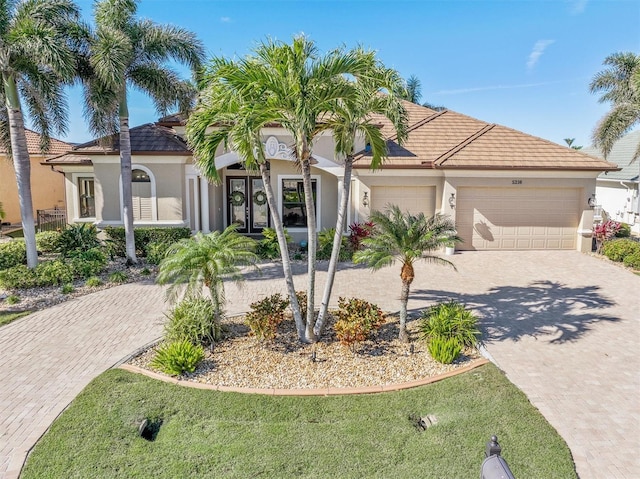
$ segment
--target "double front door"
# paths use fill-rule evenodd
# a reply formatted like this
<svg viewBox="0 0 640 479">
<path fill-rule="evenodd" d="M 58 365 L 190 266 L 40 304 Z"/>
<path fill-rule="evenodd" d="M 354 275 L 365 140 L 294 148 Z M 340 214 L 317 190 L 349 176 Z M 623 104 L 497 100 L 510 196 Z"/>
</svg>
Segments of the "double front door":
<svg viewBox="0 0 640 479">
<path fill-rule="evenodd" d="M 227 177 L 227 224 L 229 225 L 234 223 L 238 225 L 238 232 L 248 234 L 260 234 L 264 228 L 269 226 L 269 214 L 263 182 L 260 177 Z"/>
</svg>

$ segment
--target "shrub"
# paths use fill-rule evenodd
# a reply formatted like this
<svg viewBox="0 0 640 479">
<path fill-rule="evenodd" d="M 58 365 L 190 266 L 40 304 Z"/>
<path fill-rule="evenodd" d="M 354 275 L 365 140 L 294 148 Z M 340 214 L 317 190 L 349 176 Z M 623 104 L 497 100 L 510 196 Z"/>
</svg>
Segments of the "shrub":
<svg viewBox="0 0 640 479">
<path fill-rule="evenodd" d="M 213 304 L 209 299 L 201 297 L 187 298 L 178 303 L 167 315 L 168 321 L 165 326 L 165 340 L 172 342 L 185 340 L 195 344 L 211 344 L 220 339 L 221 335 L 220 325 L 215 322 L 215 312 Z"/>
<path fill-rule="evenodd" d="M 360 299 L 354 298 L 347 299 L 340 296 L 338 303 L 339 308 L 336 314 L 337 318 L 334 328 L 339 341 L 343 344 L 353 347 L 358 342 L 364 341 L 370 338 L 372 332 L 380 328 L 384 322 L 384 315 L 377 305 L 372 304 Z"/>
<path fill-rule="evenodd" d="M 318 235 L 318 247 L 316 255 L 318 260 L 326 260 L 330 259 L 333 246 L 335 232 L 335 228 L 329 228 L 321 231 Z M 350 249 L 348 237 L 343 236 L 338 261 L 350 261 L 352 255 Z"/>
<path fill-rule="evenodd" d="M 148 276 L 152 273 L 150 269 L 146 267 L 144 267 L 140 272 L 140 274 L 144 276 Z"/>
<path fill-rule="evenodd" d="M 7 289 L 26 289 L 36 287 L 38 284 L 38 279 L 34 270 L 30 269 L 25 265 L 20 264 L 11 268 L 0 270 L 0 287 Z"/>
<path fill-rule="evenodd" d="M 626 257 L 638 252 L 640 252 L 640 243 L 630 239 L 616 239 L 618 240 L 606 241 L 602 247 L 602 253 L 608 258 L 613 261 L 619 262 L 623 262 Z"/>
<path fill-rule="evenodd" d="M 280 257 L 280 250 L 276 230 L 272 228 L 264 228 L 262 231 L 263 239 L 257 242 L 256 254 L 263 259 L 274 259 Z M 291 242 L 291 238 L 286 229 L 285 231 L 285 238 L 287 243 Z"/>
<path fill-rule="evenodd" d="M 612 220 L 608 220 L 608 221 L 595 225 L 593 229 L 593 237 L 595 238 L 597 247 L 596 252 L 601 254 L 602 247 L 604 243 L 614 237 L 620 228 L 620 223 Z"/>
<path fill-rule="evenodd" d="M 472 312 L 468 310 L 461 304 L 454 301 L 442 303 L 433 306 L 427 310 L 423 311 L 419 327 L 421 339 L 425 340 L 429 342 L 436 337 L 447 339 L 454 339 L 459 343 L 461 347 L 471 347 L 477 342 L 480 332 L 477 328 L 477 318 Z"/>
<path fill-rule="evenodd" d="M 191 237 L 191 230 L 187 227 L 172 228 L 152 227 L 146 228 L 134 228 L 134 234 L 136 249 L 136 254 L 144 257 L 147 253 L 149 242 L 163 243 L 168 246 L 182 239 Z M 111 255 L 116 256 L 126 256 L 126 243 L 124 227 L 105 227 L 105 231 L 107 238 L 105 242 Z"/>
<path fill-rule="evenodd" d="M 26 264 L 26 245 L 24 241 L 20 240 L 13 240 L 8 242 L 0 243 L 0 270 L 4 270 L 22 264 Z"/>
<path fill-rule="evenodd" d="M 636 270 L 640 270 L 640 250 L 638 250 L 628 255 L 624 258 L 623 263 L 626 266 L 632 268 Z"/>
<path fill-rule="evenodd" d="M 370 236 L 373 230 L 374 226 L 373 222 L 359 223 L 355 222 L 349 226 L 350 233 L 349 238 L 349 243 L 351 247 L 352 252 L 358 251 L 362 249 L 362 241 L 366 238 Z"/>
<path fill-rule="evenodd" d="M 71 260 L 71 264 L 72 270 L 75 276 L 81 278 L 85 278 L 96 275 L 103 271 L 107 262 L 106 256 L 98 247 L 84 252 L 76 251 Z"/>
<path fill-rule="evenodd" d="M 57 231 L 43 231 L 36 234 L 36 241 L 37 249 L 42 252 L 49 253 L 57 251 L 58 247 L 58 244 L 61 233 Z"/>
<path fill-rule="evenodd" d="M 108 277 L 109 282 L 116 283 L 123 283 L 127 281 L 128 280 L 128 276 L 126 272 L 122 271 L 113 271 Z"/>
<path fill-rule="evenodd" d="M 630 225 L 625 223 L 621 223 L 620 226 L 619 230 L 615 233 L 615 237 L 620 238 L 626 238 L 630 237 L 631 233 L 631 227 Z"/>
<path fill-rule="evenodd" d="M 97 287 L 103 285 L 103 283 L 100 278 L 96 276 L 92 276 L 85 281 L 85 285 L 89 287 Z"/>
<path fill-rule="evenodd" d="M 21 298 L 17 295 L 13 294 L 8 296 L 7 296 L 4 301 L 9 305 L 14 305 L 20 302 L 21 300 Z"/>
<path fill-rule="evenodd" d="M 152 367 L 173 376 L 177 376 L 186 372 L 193 373 L 197 366 L 204 358 L 204 351 L 201 345 L 195 346 L 187 340 L 183 340 L 163 344 L 157 349 L 156 354 L 151 363 Z"/>
<path fill-rule="evenodd" d="M 261 341 L 269 340 L 273 340 L 276 334 L 277 328 L 284 318 L 284 313 L 290 302 L 277 293 L 256 302 L 250 304 L 251 310 L 245 317 L 245 321 L 257 339 Z"/>
<path fill-rule="evenodd" d="M 75 291 L 74 287 L 72 283 L 66 283 L 62 286 L 61 291 L 61 293 L 64 294 L 69 294 Z"/>
<path fill-rule="evenodd" d="M 454 338 L 448 338 L 440 336 L 434 336 L 429 340 L 428 349 L 432 357 L 437 361 L 444 364 L 451 364 L 458 356 L 462 350 L 460 343 Z"/>
<path fill-rule="evenodd" d="M 46 286 L 59 285 L 71 282 L 74 278 L 73 264 L 60 260 L 54 260 L 41 263 L 36 267 L 35 271 L 38 286 Z"/>
<path fill-rule="evenodd" d="M 57 243 L 57 251 L 66 257 L 95 248 L 99 247 L 100 243 L 97 236 L 97 229 L 93 224 L 83 223 L 82 224 L 68 225 L 67 228 L 60 233 Z"/>
<path fill-rule="evenodd" d="M 149 243 L 146 248 L 146 258 L 148 263 L 156 265 L 160 263 L 165 256 L 170 244 L 162 242 L 154 242 Z"/>
<path fill-rule="evenodd" d="M 297 291 L 296 293 L 296 297 L 300 308 L 302 319 L 306 318 L 307 310 L 307 292 L 305 291 Z"/>
</svg>

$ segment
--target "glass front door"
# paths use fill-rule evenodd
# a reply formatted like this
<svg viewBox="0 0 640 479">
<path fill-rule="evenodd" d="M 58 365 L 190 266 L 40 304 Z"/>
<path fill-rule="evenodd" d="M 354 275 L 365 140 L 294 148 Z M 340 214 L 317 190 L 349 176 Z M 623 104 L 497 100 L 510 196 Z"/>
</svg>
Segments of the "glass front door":
<svg viewBox="0 0 640 479">
<path fill-rule="evenodd" d="M 242 233 L 257 234 L 261 233 L 262 229 L 269 226 L 269 214 L 263 182 L 261 178 L 257 177 L 227 177 L 227 199 L 228 203 L 227 218 L 227 224 L 237 223 L 238 227 L 238 231 Z"/>
</svg>

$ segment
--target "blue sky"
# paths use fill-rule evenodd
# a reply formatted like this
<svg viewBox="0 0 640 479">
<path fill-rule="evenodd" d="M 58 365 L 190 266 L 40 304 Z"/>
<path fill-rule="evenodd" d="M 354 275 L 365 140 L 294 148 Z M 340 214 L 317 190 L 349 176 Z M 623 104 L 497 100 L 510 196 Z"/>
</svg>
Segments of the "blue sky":
<svg viewBox="0 0 640 479">
<path fill-rule="evenodd" d="M 640 52 L 640 0 L 500 0 L 486 1 L 434 0 L 289 1 L 141 0 L 138 16 L 183 27 L 196 33 L 206 45 L 208 56 L 245 56 L 260 41 L 268 37 L 289 41 L 294 34 L 303 33 L 315 40 L 322 52 L 343 44 L 349 47 L 359 44 L 375 50 L 385 65 L 396 68 L 405 78 L 415 74 L 422 82 L 423 100 L 490 122 L 494 122 L 560 143 L 567 137 L 576 138 L 576 145 L 589 145 L 594 126 L 607 110 L 588 90 L 590 79 L 601 69 L 604 58 L 613 52 L 626 51 Z M 70 90 L 70 128 L 66 140 L 80 143 L 91 138 L 82 118 L 80 90 Z M 157 117 L 150 100 L 133 92 L 130 97 L 131 126 L 154 121 Z M 79 5 L 87 19 L 91 18 L 92 0 L 79 0 Z"/>
</svg>

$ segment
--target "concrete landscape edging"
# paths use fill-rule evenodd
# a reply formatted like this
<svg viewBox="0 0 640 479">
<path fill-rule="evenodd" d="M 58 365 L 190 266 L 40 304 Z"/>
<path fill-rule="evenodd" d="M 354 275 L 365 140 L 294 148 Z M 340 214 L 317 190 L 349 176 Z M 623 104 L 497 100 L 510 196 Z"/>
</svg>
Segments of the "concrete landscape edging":
<svg viewBox="0 0 640 479">
<path fill-rule="evenodd" d="M 467 372 L 490 362 L 486 359 L 481 358 L 464 367 L 458 368 L 443 374 L 413 381 L 394 384 L 348 388 L 337 388 L 333 387 L 323 388 L 293 389 L 259 388 L 247 388 L 206 384 L 183 380 L 168 376 L 129 364 L 120 364 L 118 368 L 137 374 L 141 374 L 150 378 L 181 386 L 199 389 L 248 394 L 259 394 L 275 396 L 325 396 L 344 395 L 367 394 L 397 391 L 412 388 L 429 384 Z"/>
</svg>

